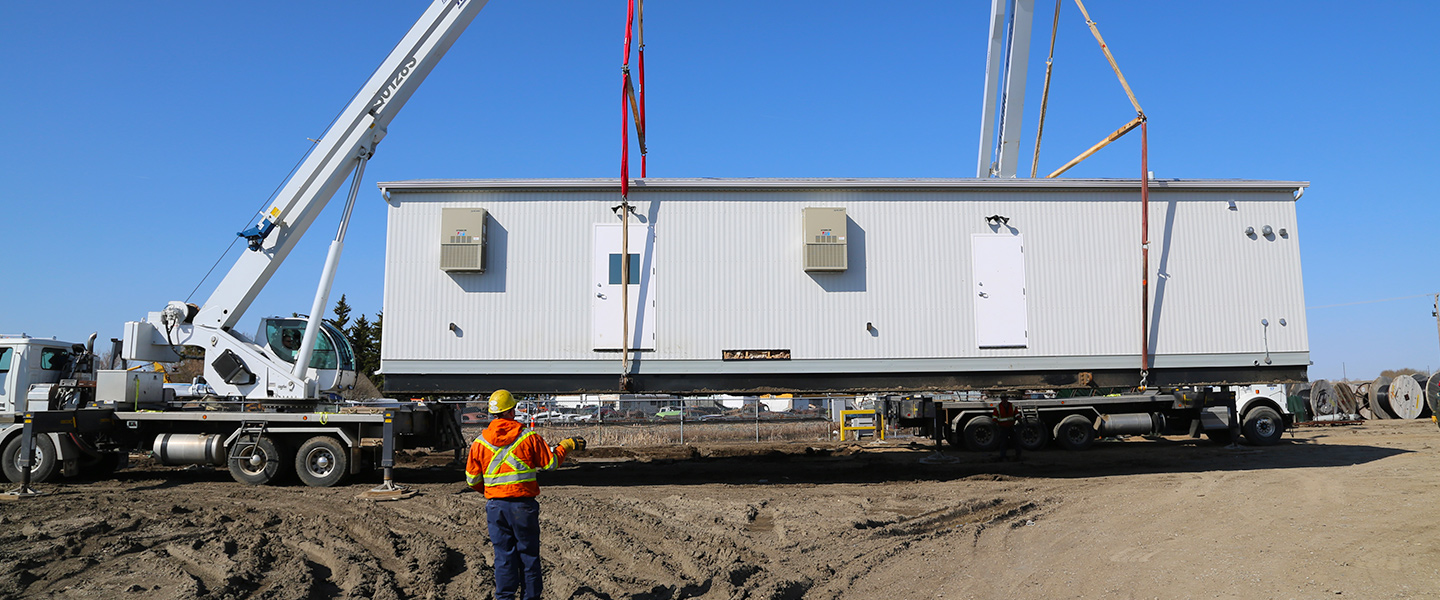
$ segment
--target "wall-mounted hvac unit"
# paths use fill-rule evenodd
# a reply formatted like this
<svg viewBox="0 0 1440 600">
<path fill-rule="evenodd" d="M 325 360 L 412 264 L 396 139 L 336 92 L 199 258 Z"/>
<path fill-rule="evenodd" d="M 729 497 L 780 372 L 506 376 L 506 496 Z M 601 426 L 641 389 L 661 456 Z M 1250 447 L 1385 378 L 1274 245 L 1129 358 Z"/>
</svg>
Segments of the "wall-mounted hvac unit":
<svg viewBox="0 0 1440 600">
<path fill-rule="evenodd" d="M 845 208 L 807 207 L 804 210 L 804 244 L 805 252 L 804 271 L 845 271 L 848 266 L 847 221 Z"/>
<path fill-rule="evenodd" d="M 482 208 L 443 208 L 441 219 L 440 258 L 440 269 L 447 272 L 485 272 L 485 254 L 487 211 Z"/>
</svg>

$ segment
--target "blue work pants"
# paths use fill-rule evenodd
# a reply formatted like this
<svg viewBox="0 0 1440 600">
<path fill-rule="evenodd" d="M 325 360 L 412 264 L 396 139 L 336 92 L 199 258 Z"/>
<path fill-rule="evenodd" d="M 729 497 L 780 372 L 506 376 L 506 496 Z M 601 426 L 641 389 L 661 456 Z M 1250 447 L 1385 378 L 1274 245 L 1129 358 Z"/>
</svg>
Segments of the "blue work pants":
<svg viewBox="0 0 1440 600">
<path fill-rule="evenodd" d="M 488 499 L 486 506 L 488 530 L 495 554 L 494 565 L 494 576 L 496 588 L 495 600 L 514 600 L 523 580 L 523 600 L 539 600 L 543 589 L 540 556 L 540 545 L 539 504 L 534 498 Z"/>
</svg>

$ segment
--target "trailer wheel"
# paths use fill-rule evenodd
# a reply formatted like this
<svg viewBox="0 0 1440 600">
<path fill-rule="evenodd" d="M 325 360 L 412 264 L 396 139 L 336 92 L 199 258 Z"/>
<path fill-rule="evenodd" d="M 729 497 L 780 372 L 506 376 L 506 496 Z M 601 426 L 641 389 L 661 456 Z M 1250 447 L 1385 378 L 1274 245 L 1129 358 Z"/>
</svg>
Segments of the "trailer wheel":
<svg viewBox="0 0 1440 600">
<path fill-rule="evenodd" d="M 1245 416 L 1243 426 L 1243 434 L 1247 441 L 1254 445 L 1273 445 L 1279 443 L 1283 434 L 1284 426 L 1284 421 L 1278 413 L 1269 407 L 1262 406 L 1250 410 Z"/>
<path fill-rule="evenodd" d="M 1071 415 L 1064 418 L 1055 428 L 1055 437 L 1062 447 L 1068 450 L 1086 450 L 1095 442 L 1095 431 L 1089 420 L 1080 415 Z"/>
<path fill-rule="evenodd" d="M 1021 448 L 1026 451 L 1039 451 L 1049 442 L 1050 437 L 1046 427 L 1041 421 L 1034 419 L 1026 419 L 1017 424 L 1014 434 L 1018 436 L 1018 441 Z"/>
<path fill-rule="evenodd" d="M 30 473 L 32 483 L 46 482 L 55 472 L 58 461 L 56 449 L 48 434 L 39 434 L 34 437 L 34 453 Z M 14 483 L 22 482 L 21 458 L 23 442 L 21 435 L 16 435 L 3 448 L 3 459 L 0 459 L 5 477 Z"/>
<path fill-rule="evenodd" d="M 309 487 L 331 487 L 341 482 L 348 473 L 348 455 L 340 441 L 330 436 L 317 436 L 309 439 L 302 445 L 296 455 L 295 470 L 300 480 Z"/>
<path fill-rule="evenodd" d="M 252 485 L 265 485 L 277 482 L 285 475 L 288 461 L 273 438 L 262 436 L 257 443 L 239 442 L 232 446 L 228 462 L 230 472 L 236 481 Z"/>
<path fill-rule="evenodd" d="M 982 452 L 994 451 L 999 449 L 1002 442 L 998 426 L 993 418 L 988 416 L 979 416 L 969 420 L 963 427 L 963 436 L 966 447 L 973 451 Z"/>
</svg>

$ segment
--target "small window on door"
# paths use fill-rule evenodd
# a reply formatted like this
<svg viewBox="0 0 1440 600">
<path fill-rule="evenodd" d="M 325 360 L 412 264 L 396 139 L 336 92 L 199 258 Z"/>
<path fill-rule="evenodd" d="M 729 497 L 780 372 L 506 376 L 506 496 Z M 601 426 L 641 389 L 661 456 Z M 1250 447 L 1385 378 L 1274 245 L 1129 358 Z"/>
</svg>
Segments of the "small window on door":
<svg viewBox="0 0 1440 600">
<path fill-rule="evenodd" d="M 5 347 L 7 348 L 0 348 L 0 372 L 8 372 L 11 367 L 13 348 Z"/>
<path fill-rule="evenodd" d="M 614 285 L 620 285 L 622 282 L 622 253 L 611 253 L 609 256 L 609 284 Z M 640 255 L 632 252 L 629 256 L 629 272 L 628 283 L 632 285 L 638 285 L 640 281 Z"/>
</svg>

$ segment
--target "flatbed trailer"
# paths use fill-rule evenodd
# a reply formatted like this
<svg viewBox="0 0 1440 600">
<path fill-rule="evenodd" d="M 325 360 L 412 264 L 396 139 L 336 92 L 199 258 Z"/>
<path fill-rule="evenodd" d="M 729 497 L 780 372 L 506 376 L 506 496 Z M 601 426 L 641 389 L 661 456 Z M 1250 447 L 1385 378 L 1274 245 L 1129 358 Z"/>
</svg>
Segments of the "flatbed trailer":
<svg viewBox="0 0 1440 600">
<path fill-rule="evenodd" d="M 1022 449 L 1037 450 L 1053 440 L 1067 450 L 1086 450 L 1099 438 L 1129 435 L 1154 436 L 1173 435 L 1206 436 L 1218 441 L 1232 441 L 1238 432 L 1252 445 L 1278 444 L 1285 429 L 1291 425 L 1293 417 L 1271 397 L 1247 394 L 1237 400 L 1236 391 L 1222 388 L 1157 392 L 1011 399 L 1021 415 L 1014 430 Z M 943 438 L 953 446 L 978 451 L 997 451 L 1003 441 L 993 414 L 999 398 L 942 400 L 927 396 L 890 397 L 884 409 L 894 425 L 919 428 L 924 435 Z"/>
<path fill-rule="evenodd" d="M 228 468 L 234 478 L 244 483 L 263 484 L 295 477 L 308 486 L 330 487 L 370 468 L 384 469 L 385 482 L 380 489 L 396 491 L 392 475 L 396 450 L 422 447 L 440 451 L 461 449 L 465 445 L 455 407 L 435 402 L 391 402 L 387 401 L 319 408 L 251 410 L 256 407 L 244 404 L 232 410 L 216 409 L 224 404 L 175 407 L 165 410 L 128 410 L 106 407 L 0 413 L 0 446 L 6 448 L 7 476 L 27 490 L 32 478 L 40 482 L 59 472 L 82 475 L 80 465 L 92 464 L 94 476 L 121 467 L 130 453 L 148 453 L 164 466 L 203 465 Z"/>
</svg>

